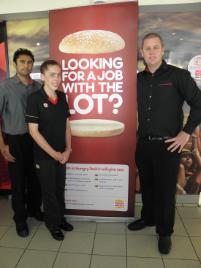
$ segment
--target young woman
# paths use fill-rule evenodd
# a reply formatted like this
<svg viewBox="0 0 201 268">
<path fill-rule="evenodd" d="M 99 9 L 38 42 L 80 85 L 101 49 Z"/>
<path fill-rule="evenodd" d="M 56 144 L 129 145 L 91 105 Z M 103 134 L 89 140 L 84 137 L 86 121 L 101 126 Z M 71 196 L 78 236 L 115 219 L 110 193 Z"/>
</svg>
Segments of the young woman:
<svg viewBox="0 0 201 268">
<path fill-rule="evenodd" d="M 28 100 L 26 119 L 28 123 L 30 133 L 35 142 L 34 153 L 36 170 L 41 184 L 44 210 L 44 217 L 45 223 L 53 238 L 57 240 L 64 240 L 64 235 L 61 230 L 70 231 L 74 228 L 72 225 L 66 222 L 64 215 L 65 206 L 64 199 L 65 178 L 66 170 L 66 166 L 65 164 L 68 160 L 71 150 L 71 133 L 69 121 L 70 114 L 68 105 L 66 101 L 66 97 L 64 93 L 57 90 L 61 81 L 61 67 L 55 60 L 48 60 L 43 62 L 40 68 L 43 85 L 40 90 L 32 94 Z"/>
</svg>

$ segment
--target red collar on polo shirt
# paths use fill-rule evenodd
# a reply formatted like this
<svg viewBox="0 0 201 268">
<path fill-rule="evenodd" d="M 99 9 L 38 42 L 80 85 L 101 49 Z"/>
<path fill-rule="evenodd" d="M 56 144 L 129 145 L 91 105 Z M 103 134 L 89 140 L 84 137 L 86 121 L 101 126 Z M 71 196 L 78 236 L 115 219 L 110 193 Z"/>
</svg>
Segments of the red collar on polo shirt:
<svg viewBox="0 0 201 268">
<path fill-rule="evenodd" d="M 30 77 L 29 76 L 28 85 L 31 85 L 33 82 L 32 78 Z"/>
<path fill-rule="evenodd" d="M 48 96 L 48 100 L 53 104 L 56 105 L 58 102 L 58 97 L 57 97 L 54 99 Z"/>
</svg>

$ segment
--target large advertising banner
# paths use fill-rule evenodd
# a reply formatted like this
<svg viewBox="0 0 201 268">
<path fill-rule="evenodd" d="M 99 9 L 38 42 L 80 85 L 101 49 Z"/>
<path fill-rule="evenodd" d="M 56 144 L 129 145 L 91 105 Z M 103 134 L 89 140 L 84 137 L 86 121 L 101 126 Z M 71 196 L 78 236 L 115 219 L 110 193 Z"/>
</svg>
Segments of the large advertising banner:
<svg viewBox="0 0 201 268">
<path fill-rule="evenodd" d="M 62 79 L 61 90 L 65 92 L 69 103 L 71 113 L 72 145 L 72 152 L 67 168 L 65 199 L 68 214 L 79 215 L 114 217 L 133 216 L 134 211 L 135 171 L 134 157 L 136 138 L 136 80 L 137 26 L 138 10 L 137 1 L 114 4 L 105 4 L 51 11 L 49 15 L 50 31 L 49 35 L 50 47 L 50 56 L 58 61 L 62 67 Z"/>
</svg>

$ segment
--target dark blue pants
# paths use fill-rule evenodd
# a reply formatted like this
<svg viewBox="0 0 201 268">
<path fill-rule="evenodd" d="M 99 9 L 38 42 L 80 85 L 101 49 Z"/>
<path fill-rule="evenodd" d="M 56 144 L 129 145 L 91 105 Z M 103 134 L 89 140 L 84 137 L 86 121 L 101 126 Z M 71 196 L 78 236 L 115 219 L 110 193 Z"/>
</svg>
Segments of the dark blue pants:
<svg viewBox="0 0 201 268">
<path fill-rule="evenodd" d="M 174 221 L 175 215 L 175 200 L 176 186 L 179 167 L 180 159 L 180 154 L 177 152 L 170 152 L 166 150 L 168 146 L 162 141 L 157 140 L 151 141 L 144 139 L 139 139 L 136 150 L 136 163 L 138 168 L 140 180 L 142 196 L 143 208 L 142 206 L 141 216 L 147 224 L 156 224 L 156 231 L 160 236 L 164 236 L 171 235 L 173 232 Z"/>
</svg>

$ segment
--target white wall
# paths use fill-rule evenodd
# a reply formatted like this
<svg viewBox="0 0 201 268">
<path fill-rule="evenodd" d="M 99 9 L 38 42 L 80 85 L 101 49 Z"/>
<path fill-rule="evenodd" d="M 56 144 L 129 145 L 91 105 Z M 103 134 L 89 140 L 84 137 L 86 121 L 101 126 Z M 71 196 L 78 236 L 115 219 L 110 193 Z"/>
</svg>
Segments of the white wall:
<svg viewBox="0 0 201 268">
<path fill-rule="evenodd" d="M 0 16 L 3 14 L 21 13 L 30 12 L 41 11 L 45 11 L 53 9 L 57 9 L 62 8 L 78 6 L 88 5 L 92 4 L 95 0 L 55 0 L 57 1 L 51 0 L 27 0 L 0 0 Z M 193 3 L 198 3 L 201 1 L 199 0 L 147 0 L 139 0 L 139 5 L 157 5 L 172 4 Z M 105 0 L 105 2 L 126 2 L 130 0 L 128 0 Z"/>
</svg>

